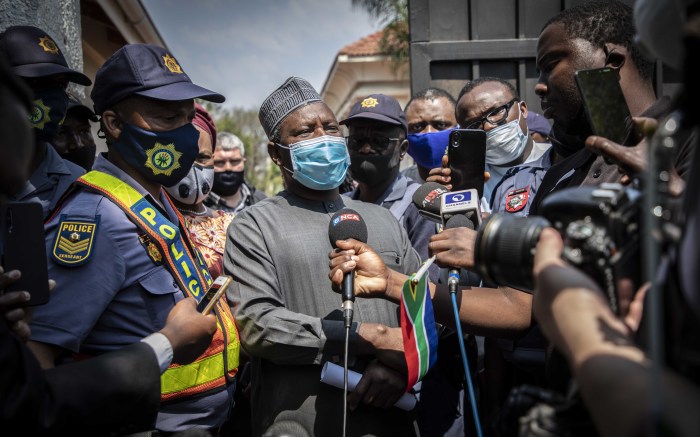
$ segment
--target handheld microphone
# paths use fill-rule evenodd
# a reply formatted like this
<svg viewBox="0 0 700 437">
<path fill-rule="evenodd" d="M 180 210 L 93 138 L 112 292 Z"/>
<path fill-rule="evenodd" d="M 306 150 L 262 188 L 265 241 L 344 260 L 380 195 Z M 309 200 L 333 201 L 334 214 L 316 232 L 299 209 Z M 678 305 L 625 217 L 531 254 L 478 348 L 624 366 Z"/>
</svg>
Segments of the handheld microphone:
<svg viewBox="0 0 700 437">
<path fill-rule="evenodd" d="M 414 193 L 412 197 L 412 201 L 417 208 L 420 214 L 433 221 L 439 223 L 443 223 L 440 208 L 440 197 L 444 194 L 450 192 L 442 185 L 435 182 L 426 182 L 419 187 Z"/>
<path fill-rule="evenodd" d="M 464 216 L 472 222 L 471 230 L 479 227 L 482 221 L 481 217 L 480 200 L 476 189 L 468 189 L 459 191 L 446 193 L 440 197 L 440 215 L 444 225 L 453 217 L 460 215 Z M 466 227 L 464 224 L 459 227 Z"/>
<path fill-rule="evenodd" d="M 461 227 L 465 227 L 471 229 L 475 229 L 474 224 L 466 215 L 460 214 L 452 215 L 447 221 L 445 225 L 446 229 Z M 460 277 L 459 268 L 451 267 L 448 274 L 448 288 L 451 293 L 456 293 L 459 285 Z"/>
<path fill-rule="evenodd" d="M 361 242 L 366 243 L 368 234 L 366 224 L 360 215 L 355 211 L 348 208 L 344 208 L 334 214 L 329 224 L 329 238 L 333 248 L 337 248 L 336 244 L 337 240 L 344 240 L 352 238 Z M 354 273 L 344 274 L 342 289 L 342 303 L 345 326 L 347 328 L 351 326 L 353 315 L 353 303 L 355 299 L 354 292 Z"/>
</svg>

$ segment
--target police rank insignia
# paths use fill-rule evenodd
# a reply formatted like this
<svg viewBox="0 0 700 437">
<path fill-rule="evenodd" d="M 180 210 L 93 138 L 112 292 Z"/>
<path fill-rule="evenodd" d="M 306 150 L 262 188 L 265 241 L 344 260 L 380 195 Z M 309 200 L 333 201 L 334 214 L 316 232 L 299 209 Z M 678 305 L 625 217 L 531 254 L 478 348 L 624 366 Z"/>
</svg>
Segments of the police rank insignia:
<svg viewBox="0 0 700 437">
<path fill-rule="evenodd" d="M 361 107 L 366 108 L 372 108 L 378 105 L 378 100 L 372 97 L 369 97 L 364 99 L 361 103 Z"/>
<path fill-rule="evenodd" d="M 154 175 L 163 174 L 169 177 L 174 170 L 180 168 L 179 160 L 182 155 L 182 153 L 175 150 L 174 144 L 172 143 L 165 145 L 156 142 L 154 146 L 150 149 L 146 150 L 147 159 L 146 160 L 145 166 L 152 170 Z"/>
<path fill-rule="evenodd" d="M 512 190 L 507 193 L 506 198 L 505 207 L 507 212 L 514 213 L 522 210 L 527 204 L 529 196 L 529 188 L 521 188 L 519 189 Z"/>
<path fill-rule="evenodd" d="M 177 62 L 175 58 L 168 54 L 164 56 L 162 56 L 164 63 L 165 67 L 172 73 L 180 74 L 184 74 L 181 68 Z"/>
<path fill-rule="evenodd" d="M 45 124 L 50 120 L 48 115 L 50 110 L 50 108 L 45 105 L 42 99 L 38 99 L 33 102 L 33 106 L 29 117 L 30 122 L 34 128 L 38 129 L 43 130 Z"/>
<path fill-rule="evenodd" d="M 90 258 L 99 221 L 97 217 L 95 221 L 83 220 L 77 221 L 71 220 L 67 220 L 65 216 L 61 216 L 53 247 L 52 255 L 54 262 L 60 265 L 67 266 L 78 266 L 87 262 Z"/>
<path fill-rule="evenodd" d="M 40 37 L 38 45 L 46 52 L 53 54 L 58 54 L 59 50 L 57 46 L 53 40 L 49 37 L 45 36 L 41 38 Z"/>
</svg>

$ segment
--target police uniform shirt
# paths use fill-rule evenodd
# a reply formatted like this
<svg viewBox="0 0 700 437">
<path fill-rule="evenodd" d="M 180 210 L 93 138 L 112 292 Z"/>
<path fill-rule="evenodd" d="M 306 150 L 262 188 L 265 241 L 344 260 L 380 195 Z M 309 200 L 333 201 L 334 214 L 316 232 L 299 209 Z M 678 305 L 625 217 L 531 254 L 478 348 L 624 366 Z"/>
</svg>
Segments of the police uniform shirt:
<svg viewBox="0 0 700 437">
<path fill-rule="evenodd" d="M 547 170 L 551 165 L 551 149 L 548 149 L 543 156 L 533 162 L 510 168 L 501 181 L 495 188 L 491 202 L 491 213 L 507 213 L 512 215 L 524 217 L 528 215 L 533 200 L 539 188 L 541 182 Z"/>
<path fill-rule="evenodd" d="M 417 207 L 412 203 L 412 197 L 416 189 L 419 185 L 410 179 L 400 173 L 392 184 L 379 198 L 375 203 L 391 211 L 394 216 L 402 225 L 406 231 L 412 246 L 416 251 L 423 261 L 429 258 L 428 247 L 430 237 L 436 233 L 436 224 L 419 214 Z M 432 279 L 437 280 L 438 272 L 439 268 L 434 263 L 429 270 Z M 359 200 L 359 188 L 344 194 L 354 200 Z M 393 209 L 394 205 L 397 205 L 400 216 L 397 217 Z"/>
<path fill-rule="evenodd" d="M 57 281 L 48 304 L 36 308 L 31 326 L 31 340 L 59 346 L 75 353 L 96 355 L 115 350 L 136 342 L 163 327 L 170 309 L 185 296 L 167 268 L 150 257 L 139 237 L 143 233 L 115 203 L 97 193 L 80 188 L 45 225 L 48 259 L 49 277 Z M 177 431 L 183 429 L 186 421 L 204 426 L 219 426 L 228 414 L 228 394 L 224 391 L 216 394 L 164 405 L 158 417 L 158 430 Z M 79 265 L 65 266 L 54 255 L 56 239 L 62 237 L 67 238 L 77 237 L 77 241 L 90 241 L 84 250 L 73 254 Z M 145 189 L 103 156 L 99 156 L 93 168 L 120 179 L 150 199 L 152 205 L 157 206 Z M 161 196 L 161 211 L 172 223 L 177 223 L 177 216 L 170 206 Z"/>
<path fill-rule="evenodd" d="M 76 179 L 85 173 L 83 168 L 75 164 L 60 157 L 51 144 L 46 143 L 46 154 L 39 166 L 33 173 L 30 178 L 16 195 L 9 199 L 15 201 L 33 201 L 41 203 L 45 219 L 50 211 L 54 209 L 58 201 L 64 193 Z"/>
</svg>

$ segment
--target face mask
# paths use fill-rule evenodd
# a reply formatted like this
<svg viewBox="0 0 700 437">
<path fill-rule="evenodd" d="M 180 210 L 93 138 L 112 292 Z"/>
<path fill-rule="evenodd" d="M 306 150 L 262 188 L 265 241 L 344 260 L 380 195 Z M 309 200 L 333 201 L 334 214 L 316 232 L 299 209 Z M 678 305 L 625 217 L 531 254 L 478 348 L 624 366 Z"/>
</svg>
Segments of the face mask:
<svg viewBox="0 0 700 437">
<path fill-rule="evenodd" d="M 527 133 L 523 133 L 520 124 L 521 113 L 517 119 L 497 127 L 486 132 L 486 151 L 485 160 L 487 164 L 494 165 L 502 165 L 510 163 L 520 157 L 525 149 L 528 139 Z"/>
<path fill-rule="evenodd" d="M 180 202 L 185 205 L 193 206 L 202 203 L 211 190 L 214 178 L 214 170 L 213 166 L 205 166 L 195 163 L 191 168 L 188 174 L 180 182 L 173 186 L 165 188 L 169 194 Z"/>
<path fill-rule="evenodd" d="M 152 132 L 124 122 L 120 136 L 111 146 L 128 164 L 148 180 L 167 187 L 175 184 L 184 178 L 188 173 L 197 157 L 199 150 L 198 142 L 199 132 L 190 122 L 174 130 L 162 132 Z"/>
<path fill-rule="evenodd" d="M 379 185 L 386 181 L 394 178 L 398 170 L 399 157 L 392 152 L 390 155 L 357 155 L 351 158 L 350 171 L 352 175 L 353 179 L 371 186 Z"/>
<path fill-rule="evenodd" d="M 38 140 L 50 142 L 58 131 L 64 119 L 67 112 L 68 102 L 68 97 L 64 90 L 60 89 L 40 91 L 34 92 L 35 98 L 31 112 L 29 116 L 30 122 L 35 132 L 35 135 Z"/>
<path fill-rule="evenodd" d="M 244 170 L 239 171 L 232 171 L 216 172 L 214 175 L 212 192 L 224 197 L 233 195 L 238 191 L 244 180 Z"/>
<path fill-rule="evenodd" d="M 86 171 L 90 171 L 95 160 L 96 149 L 96 145 L 94 144 L 87 145 L 62 154 L 61 153 L 61 157 L 78 165 L 85 169 Z"/>
<path fill-rule="evenodd" d="M 449 138 L 450 132 L 455 129 L 449 129 L 441 131 L 413 134 L 409 134 L 407 138 L 409 142 L 408 153 L 414 159 L 418 166 L 429 169 L 441 167 L 442 163 L 442 158 L 449 143 Z"/>
<path fill-rule="evenodd" d="M 289 149 L 294 170 L 284 169 L 292 174 L 292 177 L 307 188 L 321 191 L 335 189 L 343 183 L 350 161 L 345 138 L 326 135 L 312 139 L 298 142 L 289 146 L 277 145 L 282 148 Z"/>
<path fill-rule="evenodd" d="M 634 5 L 634 20 L 638 39 L 650 58 L 658 57 L 666 64 L 680 71 L 683 61 L 682 31 L 685 20 L 684 7 L 687 1 L 675 0 L 637 0 Z"/>
</svg>

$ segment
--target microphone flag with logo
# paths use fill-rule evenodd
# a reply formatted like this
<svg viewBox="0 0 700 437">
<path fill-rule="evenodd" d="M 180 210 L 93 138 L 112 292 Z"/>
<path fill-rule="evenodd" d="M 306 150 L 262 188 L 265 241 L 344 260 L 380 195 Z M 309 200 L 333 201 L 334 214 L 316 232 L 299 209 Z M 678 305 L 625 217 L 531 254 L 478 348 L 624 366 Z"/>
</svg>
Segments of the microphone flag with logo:
<svg viewBox="0 0 700 437">
<path fill-rule="evenodd" d="M 401 312 L 400 321 L 403 339 L 404 350 L 408 371 L 408 377 L 407 390 L 411 388 L 424 377 L 437 361 L 437 332 L 428 285 L 428 274 L 422 275 L 418 282 L 414 283 L 414 273 L 404 284 L 401 297 Z"/>
</svg>

